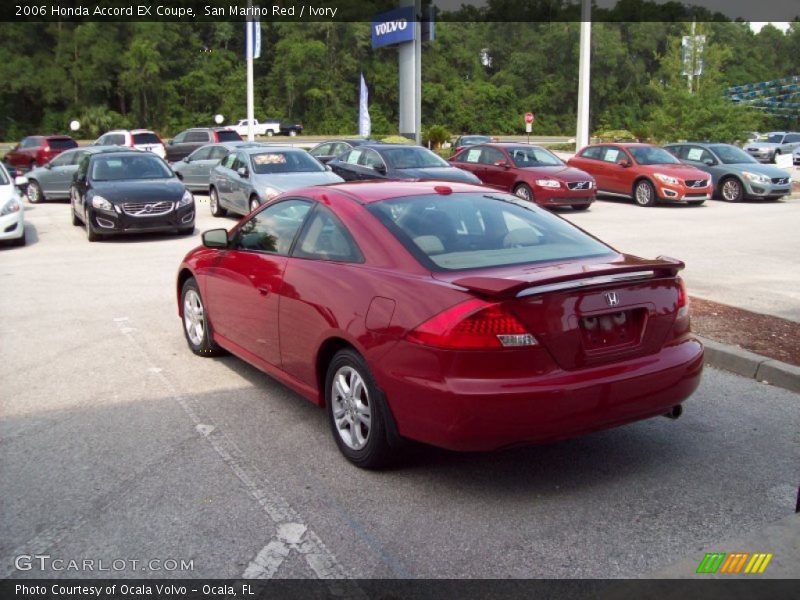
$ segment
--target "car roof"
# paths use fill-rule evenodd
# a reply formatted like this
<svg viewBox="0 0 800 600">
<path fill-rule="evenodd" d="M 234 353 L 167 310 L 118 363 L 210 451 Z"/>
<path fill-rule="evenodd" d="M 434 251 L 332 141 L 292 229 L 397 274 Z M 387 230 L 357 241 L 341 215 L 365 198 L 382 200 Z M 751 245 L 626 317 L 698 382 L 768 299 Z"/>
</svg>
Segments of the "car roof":
<svg viewBox="0 0 800 600">
<path fill-rule="evenodd" d="M 246 143 L 236 148 L 242 150 L 247 154 L 252 154 L 260 151 L 262 152 L 267 150 L 277 152 L 295 151 L 300 152 L 306 152 L 302 149 L 289 146 L 273 146 L 261 143 Z"/>
<path fill-rule="evenodd" d="M 424 180 L 426 181 L 398 180 L 396 181 L 367 181 L 338 183 L 307 188 L 308 192 L 324 193 L 324 190 L 334 190 L 350 197 L 361 204 L 368 204 L 394 198 L 438 194 L 437 188 L 447 187 L 454 193 L 474 192 L 495 193 L 502 193 L 479 185 L 447 181 Z M 292 192 L 300 193 L 299 189 Z"/>
<path fill-rule="evenodd" d="M 157 158 L 161 158 L 152 152 L 139 150 L 132 148 L 105 146 L 100 146 L 101 150 L 92 153 L 92 155 L 105 154 L 117 154 L 129 156 L 151 156 Z"/>
</svg>

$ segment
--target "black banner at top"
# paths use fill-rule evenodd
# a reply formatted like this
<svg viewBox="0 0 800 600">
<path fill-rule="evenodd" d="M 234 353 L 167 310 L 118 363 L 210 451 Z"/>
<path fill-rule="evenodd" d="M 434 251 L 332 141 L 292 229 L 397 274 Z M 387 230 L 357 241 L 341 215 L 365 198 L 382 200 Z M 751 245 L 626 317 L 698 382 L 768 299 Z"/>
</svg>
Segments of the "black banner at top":
<svg viewBox="0 0 800 600">
<path fill-rule="evenodd" d="M 347 22 L 370 21 L 378 14 L 399 7 L 399 0 L 253 0 L 250 6 L 246 0 L 4 0 L 0 6 L 0 22 L 42 22 L 163 21 L 186 22 L 242 21 L 252 17 L 267 22 Z M 792 0 L 592 0 L 591 21 L 627 22 L 722 21 L 736 20 L 784 22 L 800 20 L 800 1 Z M 426 7 L 433 5 L 437 20 L 469 22 L 549 22 L 581 20 L 581 0 L 422 0 L 420 15 L 429 14 Z"/>
</svg>

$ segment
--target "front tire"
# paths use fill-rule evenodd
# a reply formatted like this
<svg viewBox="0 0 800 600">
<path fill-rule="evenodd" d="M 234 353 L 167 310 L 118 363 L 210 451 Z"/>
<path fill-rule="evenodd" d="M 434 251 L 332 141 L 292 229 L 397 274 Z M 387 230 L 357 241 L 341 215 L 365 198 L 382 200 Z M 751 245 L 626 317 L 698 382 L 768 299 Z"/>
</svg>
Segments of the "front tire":
<svg viewBox="0 0 800 600">
<path fill-rule="evenodd" d="M 26 194 L 27 198 L 30 203 L 35 204 L 46 199 L 39 183 L 35 180 L 30 180 L 27 187 Z"/>
<path fill-rule="evenodd" d="M 644 207 L 653 207 L 656 203 L 656 195 L 654 187 L 648 180 L 641 180 L 634 186 L 634 199 L 637 205 Z"/>
<path fill-rule="evenodd" d="M 517 185 L 514 189 L 514 194 L 520 198 L 526 201 L 530 202 L 534 202 L 534 196 L 530 186 L 524 183 Z"/>
<path fill-rule="evenodd" d="M 777 163 L 777 161 L 778 157 L 782 155 L 782 153 L 780 150 L 776 150 L 773 155 L 772 157 L 772 161 L 773 163 Z"/>
<path fill-rule="evenodd" d="M 96 242 L 102 239 L 102 236 L 95 232 L 91 225 L 91 218 L 87 210 L 84 216 L 85 222 L 85 228 L 87 241 L 91 243 Z"/>
<path fill-rule="evenodd" d="M 723 180 L 720 185 L 720 196 L 725 200 L 729 202 L 738 202 L 742 200 L 744 196 L 744 191 L 742 183 L 734 177 L 730 177 Z"/>
<path fill-rule="evenodd" d="M 209 193 L 210 199 L 210 208 L 212 216 L 217 217 L 222 217 L 227 214 L 227 210 L 221 207 L 219 203 L 219 199 L 218 194 L 216 188 L 211 188 Z"/>
<path fill-rule="evenodd" d="M 390 461 L 391 451 L 387 436 L 386 413 L 388 409 L 365 361 L 358 353 L 351 349 L 343 349 L 336 354 L 328 367 L 325 386 L 326 408 L 333 437 L 340 451 L 351 463 L 360 468 L 373 469 L 383 467 Z"/>
<path fill-rule="evenodd" d="M 295 130 L 290 130 L 289 132 L 289 136 L 293 137 L 297 136 L 297 131 Z"/>
<path fill-rule="evenodd" d="M 576 211 L 585 211 L 589 209 L 590 205 L 588 204 L 584 204 L 580 205 L 571 205 L 572 209 Z"/>
<path fill-rule="evenodd" d="M 254 196 L 250 198 L 249 204 L 250 212 L 252 212 L 258 209 L 261 205 L 257 197 L 255 196 Z"/>
<path fill-rule="evenodd" d="M 193 224 L 191 227 L 186 227 L 178 229 L 178 234 L 181 235 L 193 235 L 195 228 Z"/>
<path fill-rule="evenodd" d="M 266 133 L 266 134 L 268 137 L 272 137 L 274 134 L 275 133 L 271 130 L 267 130 Z"/>
<path fill-rule="evenodd" d="M 181 298 L 183 330 L 188 344 L 193 353 L 199 356 L 219 356 L 225 352 L 213 341 L 206 310 L 196 280 L 192 277 L 187 280 L 182 287 Z"/>
</svg>

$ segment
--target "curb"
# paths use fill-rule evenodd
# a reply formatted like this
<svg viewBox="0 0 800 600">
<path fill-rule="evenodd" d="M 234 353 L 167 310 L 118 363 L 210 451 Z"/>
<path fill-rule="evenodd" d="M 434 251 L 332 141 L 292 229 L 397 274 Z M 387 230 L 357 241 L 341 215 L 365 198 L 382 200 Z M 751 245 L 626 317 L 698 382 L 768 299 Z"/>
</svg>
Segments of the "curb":
<svg viewBox="0 0 800 600">
<path fill-rule="evenodd" d="M 800 367 L 772 359 L 743 349 L 735 346 L 725 344 L 700 336 L 696 336 L 703 344 L 705 348 L 705 364 L 795 392 L 800 394 Z"/>
</svg>

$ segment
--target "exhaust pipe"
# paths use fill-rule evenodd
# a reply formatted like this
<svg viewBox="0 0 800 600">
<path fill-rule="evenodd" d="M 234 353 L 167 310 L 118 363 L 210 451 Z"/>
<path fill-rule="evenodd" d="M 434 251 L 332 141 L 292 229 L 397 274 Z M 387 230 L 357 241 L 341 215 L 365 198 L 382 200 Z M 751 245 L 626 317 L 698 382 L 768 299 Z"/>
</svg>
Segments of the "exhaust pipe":
<svg viewBox="0 0 800 600">
<path fill-rule="evenodd" d="M 683 410 L 680 404 L 673 407 L 667 412 L 662 415 L 668 418 L 674 420 L 678 419 L 682 414 Z"/>
</svg>

